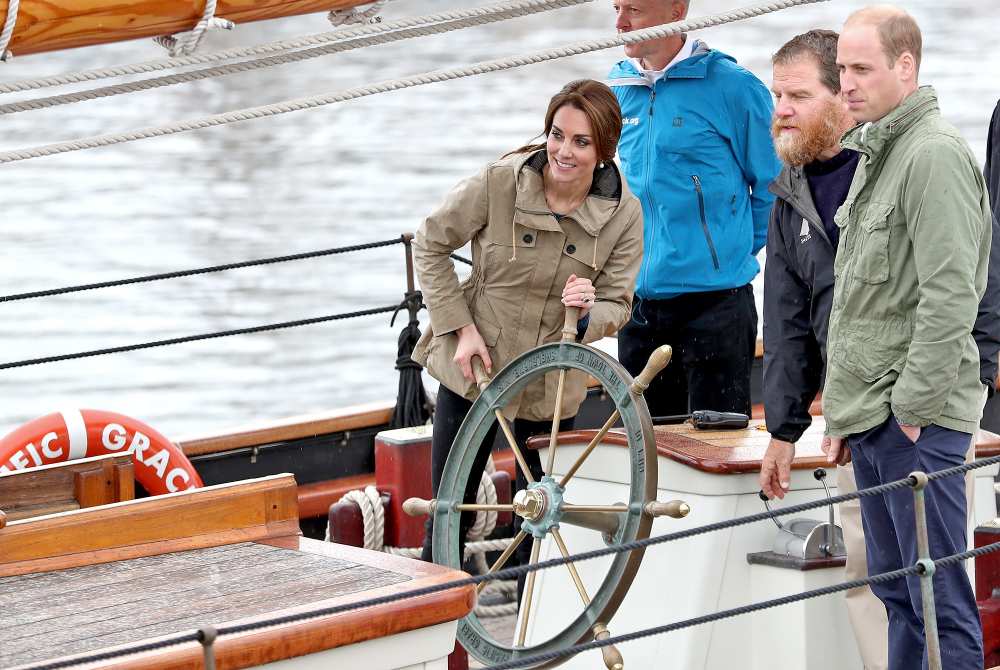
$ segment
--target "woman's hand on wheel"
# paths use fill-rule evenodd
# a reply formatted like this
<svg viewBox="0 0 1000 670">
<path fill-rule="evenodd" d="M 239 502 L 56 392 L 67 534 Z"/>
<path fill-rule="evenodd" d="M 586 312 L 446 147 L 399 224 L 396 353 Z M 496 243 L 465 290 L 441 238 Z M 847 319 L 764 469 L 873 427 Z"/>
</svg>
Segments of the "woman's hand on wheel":
<svg viewBox="0 0 1000 670">
<path fill-rule="evenodd" d="M 458 344 L 453 361 L 461 368 L 463 375 L 468 381 L 476 382 L 472 369 L 471 360 L 473 356 L 478 356 L 482 359 L 485 370 L 489 375 L 492 371 L 492 362 L 485 343 L 475 324 L 469 324 L 457 330 Z"/>
<path fill-rule="evenodd" d="M 576 307 L 580 308 L 580 313 L 579 318 L 582 319 L 586 317 L 593 305 L 596 298 L 596 291 L 590 279 L 583 277 L 578 277 L 572 273 L 568 278 L 562 293 L 562 303 L 568 307 Z"/>
</svg>

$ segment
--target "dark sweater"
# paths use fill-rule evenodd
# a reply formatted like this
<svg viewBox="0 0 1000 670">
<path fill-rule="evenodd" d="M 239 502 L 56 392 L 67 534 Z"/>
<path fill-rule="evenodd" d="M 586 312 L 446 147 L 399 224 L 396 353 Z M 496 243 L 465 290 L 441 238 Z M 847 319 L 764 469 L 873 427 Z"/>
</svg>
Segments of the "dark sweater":
<svg viewBox="0 0 1000 670">
<path fill-rule="evenodd" d="M 803 167 L 815 206 L 834 249 L 838 246 L 839 230 L 834 221 L 834 215 L 847 196 L 857 165 L 859 156 L 856 151 L 845 149 L 831 159 L 824 161 L 815 161 Z"/>
</svg>

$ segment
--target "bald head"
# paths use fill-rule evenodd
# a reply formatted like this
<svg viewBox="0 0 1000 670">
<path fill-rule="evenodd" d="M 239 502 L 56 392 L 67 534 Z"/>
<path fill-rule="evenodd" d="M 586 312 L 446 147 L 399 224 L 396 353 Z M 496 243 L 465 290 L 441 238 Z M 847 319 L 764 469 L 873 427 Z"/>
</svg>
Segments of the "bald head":
<svg viewBox="0 0 1000 670">
<path fill-rule="evenodd" d="M 885 54 L 891 68 L 903 54 L 908 53 L 913 57 L 915 73 L 919 74 L 922 49 L 922 38 L 920 29 L 917 23 L 904 9 L 891 5 L 874 5 L 857 11 L 850 15 L 844 25 L 845 30 L 855 26 L 871 26 L 876 30 L 882 50 Z"/>
</svg>

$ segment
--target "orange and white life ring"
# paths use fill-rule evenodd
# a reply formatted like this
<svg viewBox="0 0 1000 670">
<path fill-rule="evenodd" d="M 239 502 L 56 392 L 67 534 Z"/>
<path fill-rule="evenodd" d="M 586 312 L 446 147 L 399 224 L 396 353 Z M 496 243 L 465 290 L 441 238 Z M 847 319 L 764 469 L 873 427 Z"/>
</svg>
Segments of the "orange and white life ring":
<svg viewBox="0 0 1000 670">
<path fill-rule="evenodd" d="M 136 480 L 151 496 L 203 486 L 201 479 L 181 449 L 157 431 L 140 421 L 117 413 L 86 409 L 62 411 L 46 415 L 26 423 L 0 439 L 0 474 L 46 464 L 112 453 L 130 453 L 133 458 Z"/>
</svg>

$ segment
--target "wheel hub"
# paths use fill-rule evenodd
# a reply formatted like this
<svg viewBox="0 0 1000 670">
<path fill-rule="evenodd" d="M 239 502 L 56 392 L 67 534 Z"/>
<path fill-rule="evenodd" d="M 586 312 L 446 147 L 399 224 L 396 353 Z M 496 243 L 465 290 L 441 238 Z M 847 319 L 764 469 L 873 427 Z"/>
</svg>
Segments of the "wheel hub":
<svg viewBox="0 0 1000 670">
<path fill-rule="evenodd" d="M 557 527 L 562 514 L 563 495 L 564 490 L 550 475 L 544 475 L 540 481 L 529 484 L 527 488 L 515 494 L 513 502 L 514 512 L 522 518 L 522 530 L 540 539 L 553 527 Z"/>
</svg>

